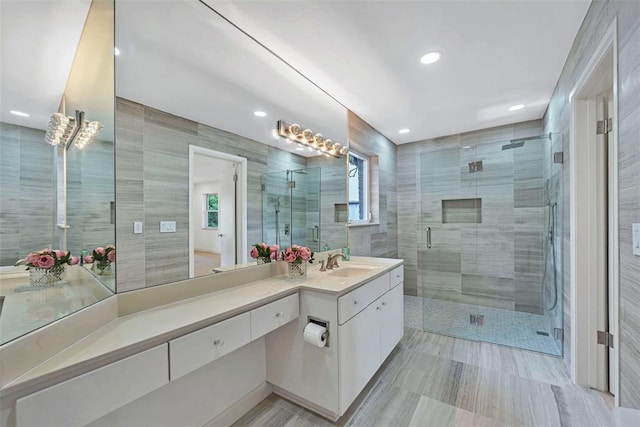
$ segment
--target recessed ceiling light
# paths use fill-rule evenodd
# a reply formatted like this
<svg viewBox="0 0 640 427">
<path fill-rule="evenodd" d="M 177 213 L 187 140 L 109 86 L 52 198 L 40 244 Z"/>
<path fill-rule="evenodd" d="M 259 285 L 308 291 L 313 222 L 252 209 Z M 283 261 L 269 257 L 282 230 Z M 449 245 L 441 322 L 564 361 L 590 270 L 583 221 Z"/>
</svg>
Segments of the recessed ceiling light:
<svg viewBox="0 0 640 427">
<path fill-rule="evenodd" d="M 438 51 L 431 51 L 421 57 L 420 62 L 424 64 L 431 64 L 436 62 L 441 59 L 442 55 L 443 55 L 442 52 Z"/>
<path fill-rule="evenodd" d="M 522 109 L 526 106 L 522 104 L 518 104 L 516 105 L 511 106 L 507 109 L 510 111 L 517 111 Z"/>
<path fill-rule="evenodd" d="M 24 117 L 30 117 L 30 114 L 19 111 L 13 110 L 11 110 L 10 113 L 17 116 Z"/>
<path fill-rule="evenodd" d="M 254 115 L 258 117 L 263 117 L 267 116 L 267 113 L 263 111 L 256 111 L 255 110 Z"/>
<path fill-rule="evenodd" d="M 401 128 L 398 132 L 398 133 L 403 134 L 409 133 L 410 131 L 410 129 L 406 128 L 402 129 Z"/>
<path fill-rule="evenodd" d="M 120 52 L 118 48 L 116 46 L 114 49 L 114 55 L 117 56 L 121 53 Z"/>
</svg>

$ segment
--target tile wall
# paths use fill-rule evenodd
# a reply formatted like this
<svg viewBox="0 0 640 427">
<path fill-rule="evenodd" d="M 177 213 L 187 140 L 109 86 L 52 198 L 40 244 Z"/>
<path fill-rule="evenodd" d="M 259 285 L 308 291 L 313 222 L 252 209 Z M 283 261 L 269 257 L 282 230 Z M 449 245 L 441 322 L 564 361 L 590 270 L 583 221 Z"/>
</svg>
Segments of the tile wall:
<svg viewBox="0 0 640 427">
<path fill-rule="evenodd" d="M 618 114 L 619 160 L 620 293 L 620 402 L 622 406 L 640 409 L 640 257 L 632 255 L 631 238 L 631 224 L 640 220 L 640 77 L 640 1 L 593 1 L 571 49 L 544 118 L 545 132 L 562 132 L 565 146 L 565 159 L 564 178 L 565 185 L 564 222 L 569 225 L 569 175 L 568 159 L 572 154 L 569 150 L 570 105 L 569 96 L 590 58 L 614 20 L 617 20 L 618 89 L 619 97 Z M 569 314 L 570 286 L 565 286 L 565 351 L 570 352 Z M 569 257 L 569 227 L 565 227 L 564 246 L 564 283 L 570 283 Z"/>
</svg>

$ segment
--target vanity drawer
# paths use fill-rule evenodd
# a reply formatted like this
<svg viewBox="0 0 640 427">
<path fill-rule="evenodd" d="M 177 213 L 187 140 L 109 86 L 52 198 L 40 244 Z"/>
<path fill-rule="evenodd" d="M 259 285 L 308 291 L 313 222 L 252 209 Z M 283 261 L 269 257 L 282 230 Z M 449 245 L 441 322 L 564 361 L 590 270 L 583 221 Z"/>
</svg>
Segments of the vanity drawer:
<svg viewBox="0 0 640 427">
<path fill-rule="evenodd" d="M 166 343 L 91 371 L 19 399 L 16 403 L 16 426 L 84 426 L 121 407 L 169 383 L 167 348 Z"/>
<path fill-rule="evenodd" d="M 344 324 L 348 320 L 364 309 L 383 294 L 388 291 L 390 287 L 389 274 L 387 273 L 363 285 L 338 299 L 338 321 L 340 325 Z"/>
<path fill-rule="evenodd" d="M 251 311 L 251 340 L 254 340 L 299 317 L 299 296 L 297 293 L 258 308 Z"/>
<path fill-rule="evenodd" d="M 174 380 L 191 372 L 233 351 L 250 342 L 250 313 L 247 312 L 173 340 L 169 341 L 170 379 Z"/>
<path fill-rule="evenodd" d="M 390 288 L 394 288 L 397 284 L 402 283 L 404 280 L 404 267 L 405 266 L 401 265 L 390 272 Z"/>
</svg>

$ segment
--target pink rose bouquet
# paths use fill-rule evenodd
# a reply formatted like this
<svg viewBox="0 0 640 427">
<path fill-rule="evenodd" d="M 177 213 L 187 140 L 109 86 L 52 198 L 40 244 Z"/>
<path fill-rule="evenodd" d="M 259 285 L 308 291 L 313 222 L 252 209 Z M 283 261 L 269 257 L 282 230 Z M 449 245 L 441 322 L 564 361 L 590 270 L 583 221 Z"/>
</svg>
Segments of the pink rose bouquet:
<svg viewBox="0 0 640 427">
<path fill-rule="evenodd" d="M 105 247 L 98 247 L 93 250 L 91 255 L 84 256 L 83 262 L 86 264 L 96 263 L 98 267 L 105 268 L 111 263 L 116 261 L 116 250 L 114 245 L 108 245 Z"/>
<path fill-rule="evenodd" d="M 251 246 L 253 246 L 250 252 L 250 256 L 255 259 L 261 258 L 265 262 L 271 262 L 271 260 L 277 261 L 282 259 L 279 249 L 280 249 L 278 245 L 274 245 L 270 246 L 266 243 L 262 242 L 263 243 L 256 243 Z"/>
<path fill-rule="evenodd" d="M 47 249 L 43 249 L 43 250 L 32 252 L 25 258 L 18 261 L 15 265 L 26 265 L 28 270 L 35 267 L 45 269 L 49 269 L 56 266 L 67 265 L 74 265 L 74 257 L 71 256 L 72 253 L 59 250 Z"/>
<path fill-rule="evenodd" d="M 283 258 L 285 262 L 292 263 L 296 263 L 307 262 L 312 263 L 314 259 L 313 257 L 314 253 L 307 247 L 296 245 L 292 245 L 291 247 L 286 249 L 283 253 Z"/>
</svg>

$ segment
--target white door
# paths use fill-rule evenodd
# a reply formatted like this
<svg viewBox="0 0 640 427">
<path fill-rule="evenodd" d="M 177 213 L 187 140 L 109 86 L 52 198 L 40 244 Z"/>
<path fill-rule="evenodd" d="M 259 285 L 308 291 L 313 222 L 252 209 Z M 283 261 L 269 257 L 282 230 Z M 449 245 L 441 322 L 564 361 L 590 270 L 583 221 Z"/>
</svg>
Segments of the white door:
<svg viewBox="0 0 640 427">
<path fill-rule="evenodd" d="M 374 374 L 379 366 L 380 354 L 380 334 L 378 305 L 376 301 L 343 325 L 339 327 L 340 363 L 340 415 L 344 414 L 350 405 Z"/>
<path fill-rule="evenodd" d="M 219 208 L 219 223 L 218 236 L 220 240 L 220 246 L 221 266 L 224 267 L 236 264 L 235 254 L 236 250 L 236 211 L 235 207 L 236 203 L 235 172 L 235 163 L 228 161 L 224 163 L 222 174 Z"/>
<path fill-rule="evenodd" d="M 380 364 L 384 361 L 398 343 L 402 337 L 404 332 L 404 322 L 403 285 L 401 282 L 379 299 L 380 313 L 380 321 L 381 325 L 380 332 L 380 343 L 381 351 Z"/>
</svg>

